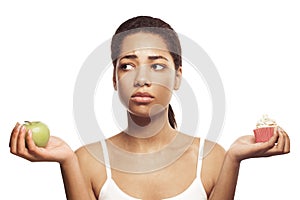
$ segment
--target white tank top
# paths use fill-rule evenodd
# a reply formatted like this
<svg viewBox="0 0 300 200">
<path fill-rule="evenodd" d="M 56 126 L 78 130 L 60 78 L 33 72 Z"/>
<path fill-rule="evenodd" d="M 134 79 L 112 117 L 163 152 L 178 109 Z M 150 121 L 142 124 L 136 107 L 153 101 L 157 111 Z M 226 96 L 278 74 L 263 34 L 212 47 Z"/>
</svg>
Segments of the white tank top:
<svg viewBox="0 0 300 200">
<path fill-rule="evenodd" d="M 194 180 L 190 186 L 184 191 L 176 196 L 169 198 L 164 199 L 166 200 L 207 200 L 207 195 L 200 178 L 201 176 L 202 163 L 204 144 L 205 139 L 201 139 L 200 141 L 198 157 L 197 172 L 196 178 Z M 100 192 L 98 200 L 140 200 L 138 199 L 133 197 L 127 194 L 121 190 L 112 178 L 111 171 L 109 167 L 106 167 L 107 178 Z M 107 163 L 109 162 L 108 155 L 109 154 L 105 155 L 104 155 L 104 159 L 106 166 L 110 166 Z M 101 142 L 102 144 L 102 148 L 106 148 L 106 146 L 105 142 Z M 104 150 L 103 150 L 104 154 L 108 151 Z"/>
</svg>

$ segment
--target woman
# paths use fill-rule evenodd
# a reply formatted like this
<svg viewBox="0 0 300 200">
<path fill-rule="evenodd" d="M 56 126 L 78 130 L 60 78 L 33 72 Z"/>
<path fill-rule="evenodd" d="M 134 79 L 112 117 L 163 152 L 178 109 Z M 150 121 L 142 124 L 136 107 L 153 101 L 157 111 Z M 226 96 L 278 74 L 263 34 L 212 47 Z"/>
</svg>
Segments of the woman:
<svg viewBox="0 0 300 200">
<path fill-rule="evenodd" d="M 169 105 L 173 90 L 179 89 L 182 76 L 181 48 L 177 35 L 169 25 L 160 19 L 144 16 L 139 16 L 126 21 L 118 28 L 112 40 L 112 59 L 114 67 L 113 84 L 119 95 L 121 101 L 127 110 L 128 122 L 127 129 L 101 143 L 94 143 L 81 147 L 75 152 L 61 139 L 52 136 L 46 148 L 39 148 L 34 145 L 30 131 L 27 135 L 24 127 L 17 123 L 11 135 L 10 147 L 12 153 L 31 161 L 52 161 L 59 162 L 64 183 L 67 199 L 77 200 L 114 199 L 214 199 L 220 200 L 233 199 L 241 161 L 248 158 L 270 156 L 289 153 L 289 137 L 280 127 L 271 139 L 264 143 L 254 143 L 254 136 L 243 136 L 233 143 L 227 152 L 219 145 L 209 141 L 187 135 L 176 130 L 176 123 L 172 109 Z M 128 159 L 124 152 L 130 155 L 158 155 L 147 159 L 140 157 L 136 160 Z M 210 149 L 209 154 L 202 159 L 204 149 Z M 155 154 L 165 150 L 170 154 L 163 153 Z"/>
</svg>

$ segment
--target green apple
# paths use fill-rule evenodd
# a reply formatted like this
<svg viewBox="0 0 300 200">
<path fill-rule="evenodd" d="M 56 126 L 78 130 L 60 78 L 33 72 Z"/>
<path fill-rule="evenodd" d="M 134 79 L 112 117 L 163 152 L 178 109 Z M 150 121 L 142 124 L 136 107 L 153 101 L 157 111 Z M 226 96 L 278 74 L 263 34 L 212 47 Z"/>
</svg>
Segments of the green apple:
<svg viewBox="0 0 300 200">
<path fill-rule="evenodd" d="M 50 137 L 50 133 L 49 129 L 46 124 L 43 123 L 39 121 L 35 121 L 31 122 L 29 121 L 25 121 L 24 127 L 25 126 L 27 131 L 30 129 L 32 132 L 32 138 L 35 144 L 39 147 L 44 147 L 46 146 L 48 142 Z"/>
</svg>

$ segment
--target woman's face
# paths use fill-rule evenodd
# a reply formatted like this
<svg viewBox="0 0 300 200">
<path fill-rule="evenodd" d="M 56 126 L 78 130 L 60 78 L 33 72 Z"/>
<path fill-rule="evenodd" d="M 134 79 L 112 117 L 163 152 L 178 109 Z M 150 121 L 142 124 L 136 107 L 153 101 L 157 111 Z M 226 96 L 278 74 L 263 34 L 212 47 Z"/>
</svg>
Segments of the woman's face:
<svg viewBox="0 0 300 200">
<path fill-rule="evenodd" d="M 180 84 L 181 76 L 181 66 L 175 72 L 175 67 L 172 56 L 169 52 L 166 44 L 160 36 L 149 33 L 136 33 L 125 37 L 122 43 L 120 56 L 117 60 L 116 64 L 114 80 L 114 87 L 118 92 L 121 102 L 125 105 L 129 112 L 135 115 L 145 117 L 152 116 L 165 109 L 166 109 L 171 99 L 173 89 L 178 89 Z"/>
</svg>

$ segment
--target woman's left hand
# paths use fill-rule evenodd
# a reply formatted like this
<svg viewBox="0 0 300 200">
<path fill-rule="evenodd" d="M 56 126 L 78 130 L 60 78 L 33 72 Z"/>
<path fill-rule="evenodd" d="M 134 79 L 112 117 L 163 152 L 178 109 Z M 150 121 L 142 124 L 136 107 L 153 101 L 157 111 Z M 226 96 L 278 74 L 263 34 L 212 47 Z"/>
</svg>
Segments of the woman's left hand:
<svg viewBox="0 0 300 200">
<path fill-rule="evenodd" d="M 277 155 L 286 154 L 290 152 L 290 140 L 287 134 L 282 128 L 278 127 L 274 134 L 270 139 L 269 141 L 256 143 L 255 141 L 255 137 L 250 135 L 243 136 L 239 138 L 232 144 L 227 153 L 229 154 L 231 158 L 238 162 L 240 162 L 245 159 L 259 157 L 267 157 Z"/>
</svg>

